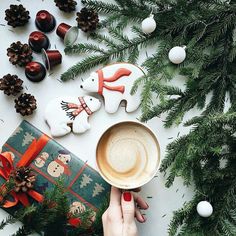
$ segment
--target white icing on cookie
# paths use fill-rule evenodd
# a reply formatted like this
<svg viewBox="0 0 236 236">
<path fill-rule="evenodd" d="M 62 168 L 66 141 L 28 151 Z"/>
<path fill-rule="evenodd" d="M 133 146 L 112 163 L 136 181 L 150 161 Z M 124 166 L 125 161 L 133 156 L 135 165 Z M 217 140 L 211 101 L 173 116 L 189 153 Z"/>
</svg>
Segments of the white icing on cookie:
<svg viewBox="0 0 236 236">
<path fill-rule="evenodd" d="M 89 78 L 84 81 L 81 86 L 85 91 L 92 92 L 96 92 L 103 96 L 105 101 L 105 108 L 106 112 L 110 113 L 114 113 L 117 111 L 120 104 L 122 100 L 126 100 L 126 111 L 131 112 L 135 111 L 139 106 L 141 102 L 141 88 L 138 88 L 137 92 L 133 95 L 130 94 L 133 85 L 135 81 L 139 78 L 144 75 L 144 72 L 138 67 L 134 65 L 127 63 L 116 63 L 107 66 L 97 71 L 90 74 Z"/>
<path fill-rule="evenodd" d="M 45 118 L 50 128 L 52 136 L 57 137 L 65 135 L 72 131 L 75 133 L 83 133 L 89 129 L 90 129 L 90 125 L 88 122 L 88 117 L 94 112 L 100 109 L 102 103 L 97 99 L 93 97 L 89 96 L 79 97 L 66 96 L 59 98 L 53 100 L 47 105 L 45 113 Z M 70 124 L 70 126 L 67 125 Z"/>
</svg>

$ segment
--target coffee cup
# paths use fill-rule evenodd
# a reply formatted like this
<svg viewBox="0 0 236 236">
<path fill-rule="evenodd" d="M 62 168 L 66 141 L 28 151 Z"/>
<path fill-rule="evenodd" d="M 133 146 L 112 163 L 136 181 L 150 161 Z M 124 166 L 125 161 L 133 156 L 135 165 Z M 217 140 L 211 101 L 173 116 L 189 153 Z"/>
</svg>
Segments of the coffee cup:
<svg viewBox="0 0 236 236">
<path fill-rule="evenodd" d="M 124 121 L 111 126 L 102 134 L 98 142 L 96 152 L 96 161 L 99 172 L 105 181 L 114 186 L 121 189 L 132 189 L 140 187 L 150 181 L 155 175 L 159 167 L 160 161 L 160 148 L 158 140 L 152 131 L 145 125 L 139 122 L 131 121 Z"/>
</svg>

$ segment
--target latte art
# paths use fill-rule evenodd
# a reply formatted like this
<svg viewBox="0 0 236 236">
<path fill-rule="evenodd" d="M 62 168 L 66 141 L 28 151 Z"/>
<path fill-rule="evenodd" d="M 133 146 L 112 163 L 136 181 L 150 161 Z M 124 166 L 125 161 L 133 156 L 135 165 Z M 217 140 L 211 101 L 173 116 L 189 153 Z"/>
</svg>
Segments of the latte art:
<svg viewBox="0 0 236 236">
<path fill-rule="evenodd" d="M 159 145 L 156 138 L 150 130 L 141 124 L 134 122 L 123 122 L 109 128 L 103 135 L 98 143 L 97 152 L 97 163 L 101 174 L 105 180 L 115 186 L 122 188 L 131 188 L 142 185 L 150 180 L 154 175 L 157 170 L 159 163 Z"/>
</svg>

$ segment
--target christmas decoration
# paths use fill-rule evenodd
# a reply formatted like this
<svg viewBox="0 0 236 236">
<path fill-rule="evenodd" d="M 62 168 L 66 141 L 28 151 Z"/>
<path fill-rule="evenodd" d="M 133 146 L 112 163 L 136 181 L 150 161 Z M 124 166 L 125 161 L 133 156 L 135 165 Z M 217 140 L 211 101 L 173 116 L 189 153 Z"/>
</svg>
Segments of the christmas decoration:
<svg viewBox="0 0 236 236">
<path fill-rule="evenodd" d="M 43 32 L 48 32 L 52 31 L 55 27 L 56 26 L 56 22 L 55 18 L 52 14 L 45 10 L 40 10 L 36 15 L 35 24 L 38 29 Z"/>
<path fill-rule="evenodd" d="M 139 61 L 139 55 L 143 55 L 150 46 L 154 50 L 141 65 L 145 72 L 145 76 L 136 81 L 131 92 L 135 93 L 140 85 L 142 89 L 141 107 L 142 111 L 141 121 L 147 121 L 155 117 L 159 117 L 164 113 L 166 118 L 164 122 L 165 127 L 170 127 L 181 123 L 186 113 L 195 107 L 202 111 L 201 116 L 192 119 L 185 124 L 193 127 L 190 133 L 169 144 L 166 157 L 162 163 L 161 171 L 168 173 L 166 187 L 171 186 L 176 176 L 182 176 L 186 185 L 194 184 L 196 191 L 192 200 L 184 204 L 182 208 L 175 212 L 168 231 L 170 236 L 182 235 L 235 235 L 236 230 L 235 223 L 236 206 L 235 197 L 235 140 L 235 106 L 236 102 L 235 79 L 235 10 L 235 1 L 202 1 L 166 1 L 162 0 L 138 1 L 118 0 L 114 3 L 109 3 L 101 1 L 84 0 L 83 2 L 86 8 L 94 9 L 106 17 L 100 22 L 100 26 L 108 30 L 105 35 L 102 31 L 90 35 L 94 43 L 81 42 L 75 45 L 66 46 L 65 53 L 72 54 L 89 53 L 86 57 L 70 68 L 60 77 L 62 81 L 69 80 L 102 64 L 124 61 L 135 63 Z M 169 49 L 177 45 L 187 45 L 188 60 L 178 67 L 169 62 L 168 55 Z M 158 30 L 144 36 L 139 26 L 143 20 L 143 16 L 147 16 L 153 11 L 154 18 L 158 25 Z M 199 216 L 196 210 L 197 205 L 204 196 L 209 199 L 214 207 L 214 213 L 207 219 Z M 171 85 L 171 80 L 178 74 L 186 77 L 186 86 L 181 88 Z M 134 34 L 127 36 L 122 29 L 130 27 Z M 223 160 L 227 164 L 222 168 L 220 164 Z M 227 147 L 227 152 L 222 150 L 223 145 Z"/>
<path fill-rule="evenodd" d="M 22 84 L 23 84 L 23 80 L 22 80 L 16 75 L 6 74 L 8 75 L 2 76 L 4 77 L 0 79 L 0 90 L 3 90 L 4 92 L 4 94 L 9 95 L 7 96 L 11 95 L 15 96 L 16 95 L 23 89 Z"/>
<path fill-rule="evenodd" d="M 78 27 L 71 27 L 70 25 L 63 23 L 61 23 L 57 28 L 56 32 L 59 37 L 63 39 L 65 45 L 72 45 L 76 40 L 78 36 Z"/>
<path fill-rule="evenodd" d="M 33 112 L 37 107 L 36 101 L 35 97 L 30 94 L 24 93 L 23 93 L 16 99 L 15 100 L 15 104 L 16 112 L 21 114 L 22 116 L 29 115 L 33 114 Z"/>
<path fill-rule="evenodd" d="M 28 44 L 23 44 L 19 41 L 15 42 L 17 43 L 12 43 L 8 49 L 7 47 L 7 56 L 9 57 L 9 61 L 14 65 L 18 65 L 21 67 L 25 66 L 28 63 L 32 60 L 32 51 Z"/>
<path fill-rule="evenodd" d="M 76 1 L 72 0 L 54 0 L 54 3 L 55 1 L 57 7 L 62 11 L 66 12 L 70 12 L 75 11 L 77 3 Z"/>
<path fill-rule="evenodd" d="M 77 12 L 77 16 L 76 20 L 78 24 L 78 26 L 82 31 L 87 32 L 93 31 L 96 30 L 99 20 L 97 12 L 94 11 L 94 10 L 87 8 L 82 8 L 80 12 Z"/>
<path fill-rule="evenodd" d="M 6 14 L 5 19 L 8 23 L 8 25 L 10 25 L 15 28 L 16 27 L 20 26 L 24 26 L 29 20 L 30 19 L 29 12 L 24 8 L 22 4 L 18 5 L 13 5 L 11 4 L 9 9 L 6 10 L 5 13 Z"/>
<path fill-rule="evenodd" d="M 181 63 L 185 60 L 186 56 L 185 47 L 183 47 L 175 46 L 177 47 L 173 47 L 169 52 L 168 56 L 170 61 L 175 64 L 179 64 Z"/>
<path fill-rule="evenodd" d="M 25 70 L 25 74 L 28 79 L 33 82 L 39 82 L 43 80 L 45 78 L 46 74 L 46 68 L 41 63 L 33 61 L 34 62 L 30 62 L 26 65 Z"/>
<path fill-rule="evenodd" d="M 34 52 L 37 52 L 40 53 L 44 47 L 45 51 L 46 50 L 49 48 L 50 44 L 48 37 L 43 33 L 39 31 L 35 31 L 33 32 L 29 35 L 29 39 L 28 41 L 29 45 Z"/>
<path fill-rule="evenodd" d="M 142 21 L 142 30 L 145 34 L 149 34 L 153 32 L 156 28 L 156 23 L 154 19 L 153 20 L 153 15 L 151 14 L 150 16 Z"/>
<path fill-rule="evenodd" d="M 19 167 L 17 168 L 11 172 L 11 176 L 13 179 L 15 183 L 14 190 L 16 192 L 21 192 L 19 191 L 26 192 L 34 187 L 34 183 L 36 180 L 35 174 L 33 173 L 31 168 L 27 167 Z"/>
<path fill-rule="evenodd" d="M 9 172 L 9 178 L 6 179 L 0 174 L 0 185 L 5 187 L 4 191 L 0 191 L 0 200 L 1 207 L 13 215 L 0 223 L 0 228 L 4 228 L 5 222 L 9 223 L 14 220 L 20 220 L 25 225 L 19 229 L 20 235 L 28 235 L 34 231 L 40 234 L 51 235 L 86 235 L 90 236 L 103 235 L 101 221 L 101 217 L 107 206 L 110 187 L 100 176 L 96 171 L 80 159 L 24 120 L 13 134 L 3 146 L 0 156 L 0 160 L 10 160 L 9 148 L 15 155 L 12 166 L 12 171 L 0 167 L 0 173 Z M 32 190 L 36 192 L 42 197 L 40 202 L 31 199 Z M 10 202 L 9 195 L 16 196 L 19 201 Z M 26 202 L 20 197 L 22 194 L 32 201 Z M 55 177 L 55 173 L 61 173 L 60 177 Z M 44 161 L 40 166 L 38 160 Z M 59 168 L 54 173 L 55 167 Z M 62 181 L 66 176 L 66 182 Z M 18 207 L 10 207 L 13 204 Z M 79 188 L 82 183 L 83 189 Z M 69 171 L 72 174 L 68 175 Z"/>
<path fill-rule="evenodd" d="M 213 212 L 213 208 L 211 204 L 207 201 L 202 201 L 198 203 L 197 207 L 197 211 L 199 215 L 203 217 L 207 217 L 211 216 Z"/>
</svg>

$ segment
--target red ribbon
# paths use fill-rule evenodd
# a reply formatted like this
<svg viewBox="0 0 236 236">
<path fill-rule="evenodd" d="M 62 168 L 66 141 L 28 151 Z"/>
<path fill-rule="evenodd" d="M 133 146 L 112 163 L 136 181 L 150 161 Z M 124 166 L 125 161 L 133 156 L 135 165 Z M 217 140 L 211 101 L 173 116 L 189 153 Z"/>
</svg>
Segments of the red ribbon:
<svg viewBox="0 0 236 236">
<path fill-rule="evenodd" d="M 49 139 L 49 137 L 45 135 L 42 135 L 37 141 L 35 138 L 28 148 L 19 161 L 16 165 L 16 167 L 25 167 L 29 166 L 32 161 L 34 160 L 44 147 L 47 143 Z M 16 193 L 16 192 L 12 190 L 9 194 L 13 197 L 13 201 L 6 200 L 3 206 L 3 207 L 8 208 L 12 207 L 18 204 L 19 200 L 24 206 L 29 206 L 29 202 L 28 195 L 34 199 L 38 202 L 42 202 L 44 199 L 43 195 L 42 195 L 34 190 L 30 189 L 26 193 L 22 192 Z M 15 170 L 15 168 L 13 164 L 13 159 L 10 153 L 9 152 L 5 152 L 1 154 L 0 155 L 0 161 L 2 162 L 2 166 L 4 167 L 0 167 L 0 176 L 1 176 L 7 181 L 9 180 L 11 172 Z M 4 183 L 1 187 L 1 191 L 5 191 L 6 187 Z M 1 198 L 0 196 L 0 200 L 2 200 Z"/>
<path fill-rule="evenodd" d="M 108 78 L 104 78 L 103 72 L 102 69 L 98 70 L 97 73 L 98 73 L 99 85 L 98 93 L 101 95 L 103 94 L 103 88 L 105 88 L 112 91 L 116 91 L 122 93 L 124 93 L 125 89 L 125 86 L 109 86 L 104 83 L 105 82 L 113 82 L 119 79 L 120 77 L 125 76 L 129 76 L 132 72 L 129 70 L 125 68 L 119 68 L 112 77 Z"/>
</svg>

